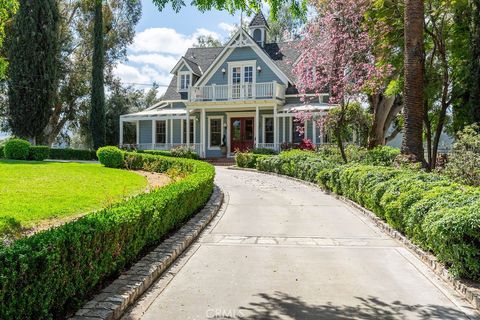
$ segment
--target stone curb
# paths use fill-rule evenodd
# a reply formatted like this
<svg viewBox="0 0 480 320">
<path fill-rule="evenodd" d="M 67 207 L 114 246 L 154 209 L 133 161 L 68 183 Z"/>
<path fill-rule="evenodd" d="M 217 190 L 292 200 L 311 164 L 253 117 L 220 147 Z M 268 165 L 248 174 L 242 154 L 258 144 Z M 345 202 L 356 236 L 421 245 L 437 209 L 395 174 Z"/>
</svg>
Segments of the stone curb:
<svg viewBox="0 0 480 320">
<path fill-rule="evenodd" d="M 88 302 L 69 319 L 76 320 L 94 320 L 103 319 L 108 320 L 119 319 L 129 306 L 133 304 L 161 275 L 194 241 L 218 212 L 223 202 L 224 194 L 220 188 L 215 185 L 212 196 L 202 210 L 194 216 L 174 234 L 164 241 L 148 254 L 135 264 L 127 271 L 105 288 L 90 301 Z"/>
<path fill-rule="evenodd" d="M 254 169 L 235 167 L 229 167 L 228 169 L 233 170 L 262 173 L 263 174 L 281 177 L 307 185 L 315 187 L 326 193 L 331 195 L 359 211 L 371 221 L 383 232 L 400 242 L 416 256 L 438 276 L 464 298 L 471 303 L 473 307 L 480 311 L 480 288 L 473 286 L 466 281 L 457 279 L 450 274 L 447 269 L 436 257 L 420 248 L 398 231 L 394 229 L 372 212 L 353 201 L 349 199 L 331 192 L 320 187 L 319 185 L 296 178 L 283 175 L 271 172 L 265 172 Z"/>
</svg>

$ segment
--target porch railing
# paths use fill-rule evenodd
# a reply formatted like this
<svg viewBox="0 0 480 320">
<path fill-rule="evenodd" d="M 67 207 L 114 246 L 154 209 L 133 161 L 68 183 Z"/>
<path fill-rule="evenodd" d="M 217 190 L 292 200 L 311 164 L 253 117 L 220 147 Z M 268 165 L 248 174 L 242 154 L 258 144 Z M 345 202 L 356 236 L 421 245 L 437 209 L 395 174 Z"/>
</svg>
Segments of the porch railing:
<svg viewBox="0 0 480 320">
<path fill-rule="evenodd" d="M 285 86 L 274 81 L 275 82 L 257 83 L 236 84 L 230 85 L 215 85 L 215 84 L 207 86 L 194 86 L 189 88 L 190 93 L 189 96 L 191 102 L 206 101 L 223 101 L 242 100 L 265 99 L 279 99 L 283 100 L 285 97 Z"/>
</svg>

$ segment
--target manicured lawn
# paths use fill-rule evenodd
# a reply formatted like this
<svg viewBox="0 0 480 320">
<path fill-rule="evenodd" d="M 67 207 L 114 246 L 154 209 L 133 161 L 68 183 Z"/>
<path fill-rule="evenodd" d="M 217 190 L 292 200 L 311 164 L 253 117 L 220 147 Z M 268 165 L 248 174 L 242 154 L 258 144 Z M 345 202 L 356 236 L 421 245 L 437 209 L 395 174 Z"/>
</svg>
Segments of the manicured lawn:
<svg viewBox="0 0 480 320">
<path fill-rule="evenodd" d="M 48 225 L 54 219 L 61 219 L 98 209 L 115 202 L 123 198 L 143 191 L 147 185 L 146 178 L 135 173 L 124 170 L 106 168 L 98 164 L 13 161 L 0 160 L 0 218 L 7 217 L 14 218 L 25 227 L 31 227 L 41 224 Z M 0 235 L 2 232 L 2 224 L 0 220 Z"/>
</svg>

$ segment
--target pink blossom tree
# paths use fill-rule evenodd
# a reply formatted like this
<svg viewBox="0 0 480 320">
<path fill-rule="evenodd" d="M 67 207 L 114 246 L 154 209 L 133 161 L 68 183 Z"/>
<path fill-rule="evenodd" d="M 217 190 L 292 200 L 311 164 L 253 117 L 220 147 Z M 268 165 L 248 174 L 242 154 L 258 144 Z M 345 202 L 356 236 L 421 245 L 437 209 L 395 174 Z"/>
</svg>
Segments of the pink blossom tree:
<svg viewBox="0 0 480 320">
<path fill-rule="evenodd" d="M 303 54 L 293 70 L 297 78 L 298 88 L 301 93 L 313 93 L 318 94 L 328 92 L 330 96 L 330 103 L 338 105 L 339 110 L 336 114 L 334 135 L 344 161 L 347 162 L 342 135 L 343 128 L 345 124 L 346 107 L 351 101 L 359 99 L 362 93 L 372 93 L 378 90 L 383 85 L 385 78 L 391 70 L 391 66 L 377 65 L 372 50 L 375 41 L 370 37 L 365 19 L 365 15 L 371 4 L 370 0 L 317 0 L 316 6 L 318 13 L 318 17 L 306 26 L 303 38 L 299 45 L 299 49 Z M 302 124 L 307 120 L 315 121 L 317 126 L 323 131 L 323 122 L 328 120 L 308 112 L 298 112 L 295 116 L 297 122 Z"/>
</svg>

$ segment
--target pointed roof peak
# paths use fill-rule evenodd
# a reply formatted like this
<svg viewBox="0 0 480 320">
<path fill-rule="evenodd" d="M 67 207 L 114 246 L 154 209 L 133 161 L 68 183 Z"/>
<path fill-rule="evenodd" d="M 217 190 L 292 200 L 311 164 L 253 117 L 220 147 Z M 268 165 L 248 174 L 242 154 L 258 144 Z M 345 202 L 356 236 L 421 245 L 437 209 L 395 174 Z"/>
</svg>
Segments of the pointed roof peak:
<svg viewBox="0 0 480 320">
<path fill-rule="evenodd" d="M 267 28 L 269 27 L 267 21 L 264 16 L 261 10 L 255 14 L 255 15 L 249 25 L 249 27 L 262 26 L 266 26 Z"/>
</svg>

